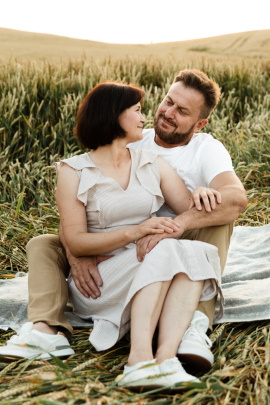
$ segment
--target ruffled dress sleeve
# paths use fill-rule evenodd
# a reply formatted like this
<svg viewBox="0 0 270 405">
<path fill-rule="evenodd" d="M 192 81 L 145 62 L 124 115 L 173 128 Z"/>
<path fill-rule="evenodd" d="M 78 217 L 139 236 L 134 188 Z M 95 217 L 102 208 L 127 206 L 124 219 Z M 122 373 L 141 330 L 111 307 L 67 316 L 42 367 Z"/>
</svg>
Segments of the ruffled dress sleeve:
<svg viewBox="0 0 270 405">
<path fill-rule="evenodd" d="M 63 163 L 67 164 L 74 169 L 75 169 L 80 179 L 77 196 L 78 200 L 80 200 L 86 207 L 89 196 L 90 191 L 96 184 L 100 175 L 100 171 L 90 159 L 87 153 L 75 156 L 68 159 L 64 159 L 57 163 L 57 165 L 61 165 Z"/>
</svg>

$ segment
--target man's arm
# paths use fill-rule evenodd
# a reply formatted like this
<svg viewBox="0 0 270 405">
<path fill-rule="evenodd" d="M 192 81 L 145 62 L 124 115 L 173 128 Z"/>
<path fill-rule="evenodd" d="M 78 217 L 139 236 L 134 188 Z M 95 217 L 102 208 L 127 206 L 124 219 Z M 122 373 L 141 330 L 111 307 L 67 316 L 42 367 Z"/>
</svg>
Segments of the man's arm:
<svg viewBox="0 0 270 405">
<path fill-rule="evenodd" d="M 216 209 L 207 212 L 202 203 L 200 211 L 195 207 L 179 215 L 174 218 L 180 225 L 179 231 L 170 234 L 156 235 L 150 235 L 143 238 L 137 242 L 137 252 L 138 260 L 142 261 L 147 253 L 149 253 L 159 241 L 165 238 L 179 238 L 185 231 L 189 230 L 221 225 L 228 224 L 236 220 L 240 214 L 245 208 L 248 202 L 245 190 L 241 182 L 234 172 L 223 172 L 215 177 L 210 183 L 210 187 L 220 192 L 221 196 L 221 203 L 216 205 Z M 196 206 L 198 207 L 198 200 Z"/>
<path fill-rule="evenodd" d="M 202 205 L 201 211 L 196 208 L 186 211 L 175 218 L 176 221 L 181 223 L 184 229 L 184 231 L 212 226 L 216 226 L 231 223 L 237 219 L 241 212 L 245 209 L 248 202 L 245 190 L 241 182 L 234 172 L 225 172 L 216 176 L 210 183 L 210 187 L 220 192 L 222 201 L 221 204 L 217 204 L 216 208 L 210 212 L 207 212 Z"/>
</svg>

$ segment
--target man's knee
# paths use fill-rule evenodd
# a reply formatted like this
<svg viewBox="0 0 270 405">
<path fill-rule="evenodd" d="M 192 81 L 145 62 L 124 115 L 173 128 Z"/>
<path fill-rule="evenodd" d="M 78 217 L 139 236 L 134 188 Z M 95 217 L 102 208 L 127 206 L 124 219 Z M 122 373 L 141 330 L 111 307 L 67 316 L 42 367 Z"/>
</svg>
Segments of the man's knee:
<svg viewBox="0 0 270 405">
<path fill-rule="evenodd" d="M 26 246 L 26 250 L 27 254 L 32 251 L 34 250 L 38 250 L 43 249 L 41 250 L 47 249 L 51 249 L 55 250 L 63 247 L 60 241 L 60 239 L 58 235 L 48 234 L 43 234 L 45 235 L 40 235 L 33 238 L 29 241 L 28 242 Z"/>
<path fill-rule="evenodd" d="M 233 223 L 228 224 L 197 229 L 190 231 L 183 235 L 183 238 L 187 238 L 187 239 L 200 241 L 211 244 L 217 247 L 219 253 L 221 265 L 222 273 L 224 270 L 225 265 L 231 237 L 233 229 Z"/>
<path fill-rule="evenodd" d="M 27 244 L 26 249 L 26 253 L 28 261 L 29 273 L 30 273 L 37 268 L 41 268 L 45 269 L 50 268 L 60 268 L 62 273 L 69 274 L 69 266 L 63 246 L 61 243 L 58 235 L 45 234 L 32 238 Z"/>
</svg>

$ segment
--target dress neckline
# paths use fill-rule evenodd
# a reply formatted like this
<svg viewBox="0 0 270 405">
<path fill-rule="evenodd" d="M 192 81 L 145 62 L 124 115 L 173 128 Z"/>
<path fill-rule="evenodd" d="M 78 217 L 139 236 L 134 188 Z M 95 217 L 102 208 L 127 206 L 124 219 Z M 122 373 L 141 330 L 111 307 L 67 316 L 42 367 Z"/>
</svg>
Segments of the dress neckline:
<svg viewBox="0 0 270 405">
<path fill-rule="evenodd" d="M 93 161 L 89 153 L 86 153 L 86 154 L 88 158 L 91 162 L 93 166 L 99 170 L 100 174 L 102 177 L 111 181 L 117 185 L 123 192 L 127 191 L 130 187 L 132 180 L 132 176 L 134 167 L 134 161 L 133 156 L 132 149 L 126 148 L 129 150 L 131 161 L 130 174 L 128 184 L 126 188 L 125 189 L 121 186 L 117 180 L 112 177 L 103 175 L 102 171 Z"/>
</svg>

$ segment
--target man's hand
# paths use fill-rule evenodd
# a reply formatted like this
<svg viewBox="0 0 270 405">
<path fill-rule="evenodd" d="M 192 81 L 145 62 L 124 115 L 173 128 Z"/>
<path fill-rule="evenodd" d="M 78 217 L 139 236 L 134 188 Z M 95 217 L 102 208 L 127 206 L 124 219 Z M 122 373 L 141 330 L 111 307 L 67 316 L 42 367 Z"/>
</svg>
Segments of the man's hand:
<svg viewBox="0 0 270 405">
<path fill-rule="evenodd" d="M 179 238 L 185 231 L 185 230 L 180 222 L 179 225 L 179 229 L 177 232 L 169 233 L 164 232 L 163 234 L 148 235 L 138 240 L 136 244 L 137 254 L 137 258 L 140 263 L 144 260 L 146 254 L 150 252 L 162 239 L 169 238 Z"/>
<path fill-rule="evenodd" d="M 137 253 L 137 258 L 139 262 L 143 261 L 146 254 L 150 252 L 156 245 L 158 242 L 164 238 L 164 236 L 167 237 L 167 234 L 163 234 L 149 235 L 145 236 L 137 241 L 136 245 Z"/>
<path fill-rule="evenodd" d="M 103 261 L 108 259 L 113 256 L 101 256 L 83 257 L 75 258 L 74 256 L 70 255 L 68 259 L 71 267 L 71 274 L 76 286 L 81 293 L 87 298 L 92 297 L 90 298 L 97 299 L 100 295 L 100 291 L 99 287 L 103 286 L 103 282 L 100 276 L 99 271 L 97 265 Z"/>
<path fill-rule="evenodd" d="M 71 274 L 74 280 L 75 284 L 78 289 L 86 298 L 90 297 L 94 299 L 98 298 L 100 295 L 100 291 L 99 287 L 103 286 L 103 282 L 100 276 L 98 268 L 98 264 L 112 257 L 114 255 L 87 256 L 89 257 L 76 257 L 72 255 L 65 241 L 63 234 L 61 225 L 60 224 L 59 234 L 61 242 L 65 248 L 66 254 L 70 267 Z"/>
</svg>

